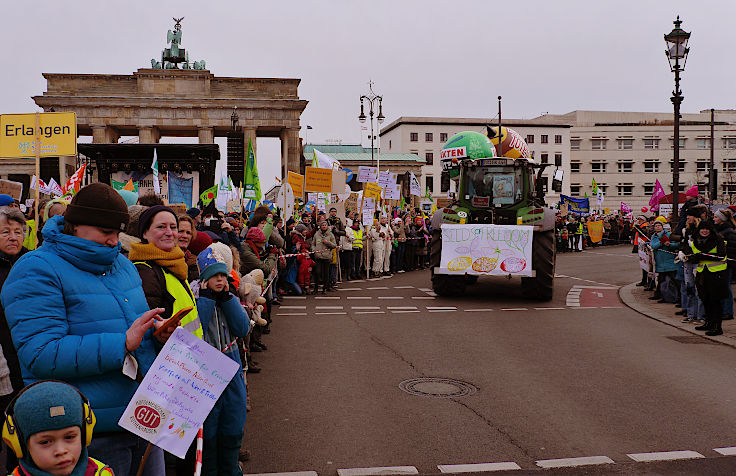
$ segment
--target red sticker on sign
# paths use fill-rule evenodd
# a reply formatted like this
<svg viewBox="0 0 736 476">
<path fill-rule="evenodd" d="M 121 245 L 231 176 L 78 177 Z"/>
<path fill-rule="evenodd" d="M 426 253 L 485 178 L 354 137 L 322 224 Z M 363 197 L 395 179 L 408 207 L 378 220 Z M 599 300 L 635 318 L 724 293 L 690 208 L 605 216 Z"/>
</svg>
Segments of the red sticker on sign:
<svg viewBox="0 0 736 476">
<path fill-rule="evenodd" d="M 150 428 L 154 428 L 158 427 L 161 421 L 161 416 L 157 410 L 146 405 L 141 405 L 136 408 L 134 414 L 135 420 L 140 424 L 145 427 Z"/>
</svg>

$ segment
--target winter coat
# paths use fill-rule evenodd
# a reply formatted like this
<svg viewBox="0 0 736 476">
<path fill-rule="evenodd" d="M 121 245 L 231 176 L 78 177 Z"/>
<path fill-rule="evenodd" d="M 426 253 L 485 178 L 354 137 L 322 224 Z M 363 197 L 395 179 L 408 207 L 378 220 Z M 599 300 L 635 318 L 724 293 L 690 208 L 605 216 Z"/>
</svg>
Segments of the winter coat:
<svg viewBox="0 0 736 476">
<path fill-rule="evenodd" d="M 415 247 L 415 254 L 418 256 L 427 256 L 427 245 L 430 235 L 426 227 L 422 226 L 412 225 L 416 239 L 412 240 Z"/>
<path fill-rule="evenodd" d="M 405 242 L 406 240 L 406 233 L 405 226 L 403 223 L 399 224 L 398 223 L 394 223 L 391 227 L 394 234 L 394 237 L 400 242 Z"/>
<path fill-rule="evenodd" d="M 348 251 L 352 251 L 353 247 L 352 244 L 355 238 L 355 231 L 351 228 L 346 228 L 344 236 L 340 238 L 340 244 L 343 250 Z"/>
<path fill-rule="evenodd" d="M 345 236 L 346 230 L 344 225 L 340 218 L 336 217 L 328 217 L 328 222 L 332 227 L 331 231 L 338 241 L 342 236 Z"/>
<path fill-rule="evenodd" d="M 12 393 L 0 396 L 0 405 L 7 406 L 14 395 L 24 387 L 20 364 L 18 358 L 17 352 L 14 345 L 3 307 L 0 305 L 0 344 L 5 363 L 2 369 L 0 369 L 0 379 L 3 383 L 0 387 L 5 388 L 8 383 L 12 388 Z M 1 291 L 12 267 L 22 255 L 29 251 L 22 247 L 20 253 L 13 257 L 8 256 L 0 251 L 0 289 Z"/>
<path fill-rule="evenodd" d="M 369 234 L 369 237 L 372 241 L 373 250 L 390 248 L 391 244 L 393 240 L 393 232 L 389 224 L 383 224 L 383 225 L 379 223 Z"/>
<path fill-rule="evenodd" d="M 730 224 L 726 223 L 722 223 L 718 225 L 715 225 L 716 229 L 726 242 L 726 246 L 727 258 L 732 259 L 736 259 L 736 232 Z M 732 267 L 733 263 L 732 261 L 729 261 L 729 267 Z"/>
<path fill-rule="evenodd" d="M 664 237 L 669 238 L 670 233 L 663 231 L 660 233 L 654 233 L 651 238 L 650 246 L 654 250 L 655 266 L 655 271 L 658 273 L 677 271 L 677 265 L 674 261 L 679 244 L 671 241 L 664 240 Z M 662 241 L 668 242 L 665 245 Z"/>
<path fill-rule="evenodd" d="M 60 379 L 76 387 L 88 398 L 97 418 L 96 432 L 123 432 L 117 423 L 139 384 L 122 373 L 125 351 L 126 332 L 136 319 L 149 309 L 138 272 L 133 264 L 120 253 L 120 245 L 113 248 L 63 233 L 64 216 L 54 216 L 43 229 L 44 245 L 34 252 L 24 255 L 13 267 L 2 291 L 2 299 L 26 384 L 43 379 Z M 145 374 L 153 362 L 155 355 L 152 333 L 149 329 L 138 348 L 132 353 L 137 360 L 141 374 Z"/>
<path fill-rule="evenodd" d="M 240 254 L 241 264 L 240 271 L 242 275 L 248 274 L 255 269 L 261 269 L 264 274 L 267 279 L 271 272 L 276 267 L 276 256 L 269 252 L 265 258 L 261 259 L 263 252 L 256 254 L 247 242 L 242 245 L 242 250 Z"/>
<path fill-rule="evenodd" d="M 332 259 L 332 249 L 337 248 L 337 243 L 334 234 L 328 230 L 324 232 L 318 229 L 314 236 L 314 244 L 313 249 L 316 253 L 314 255 L 316 259 Z M 327 244 L 323 243 L 323 239 L 327 241 Z"/>
</svg>

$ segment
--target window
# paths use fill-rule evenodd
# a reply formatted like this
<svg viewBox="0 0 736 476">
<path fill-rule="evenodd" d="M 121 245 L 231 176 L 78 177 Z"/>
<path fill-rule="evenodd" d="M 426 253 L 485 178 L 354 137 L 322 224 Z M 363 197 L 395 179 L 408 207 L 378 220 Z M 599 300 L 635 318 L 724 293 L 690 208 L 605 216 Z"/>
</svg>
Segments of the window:
<svg viewBox="0 0 736 476">
<path fill-rule="evenodd" d="M 644 194 L 648 196 L 652 195 L 654 191 L 655 185 L 654 183 L 645 183 L 643 186 L 644 190 Z"/>
<path fill-rule="evenodd" d="M 562 144 L 562 135 L 555 135 L 555 144 Z"/>
<path fill-rule="evenodd" d="M 450 184 L 451 180 L 450 179 L 449 172 L 443 172 L 440 177 L 440 191 L 441 193 L 445 193 L 450 191 Z"/>
<path fill-rule="evenodd" d="M 441 132 L 440 135 L 440 142 L 446 142 L 448 139 L 448 134 L 443 132 Z"/>
<path fill-rule="evenodd" d="M 724 182 L 722 185 L 723 194 L 732 195 L 736 194 L 736 183 L 730 182 Z"/>
<path fill-rule="evenodd" d="M 680 160 L 679 163 L 679 170 L 680 172 L 684 172 L 685 171 L 685 167 L 686 161 L 682 160 Z M 674 161 L 672 160 L 671 159 L 669 163 L 670 165 L 670 172 L 674 171 Z"/>
<path fill-rule="evenodd" d="M 576 138 L 577 139 L 570 139 L 570 146 L 571 150 L 580 150 L 580 144 L 581 140 Z"/>
<path fill-rule="evenodd" d="M 581 163 L 579 162 L 571 162 L 570 165 L 570 169 L 571 173 L 580 173 Z"/>
<path fill-rule="evenodd" d="M 710 149 L 710 138 L 697 138 L 696 141 L 696 148 L 699 149 Z"/>
<path fill-rule="evenodd" d="M 591 165 L 591 172 L 594 173 L 606 173 L 606 166 L 607 166 L 606 162 L 592 162 Z"/>
<path fill-rule="evenodd" d="M 433 152 L 425 152 L 426 165 L 433 165 Z"/>
<path fill-rule="evenodd" d="M 433 142 L 433 133 L 429 132 L 431 133 L 425 133 L 425 142 Z"/>
<path fill-rule="evenodd" d="M 723 138 L 723 148 L 728 149 L 736 149 L 736 137 L 726 137 L 728 138 Z"/>
<path fill-rule="evenodd" d="M 548 143 L 548 135 L 541 135 L 540 137 L 540 141 L 543 145 L 544 144 Z"/>
<path fill-rule="evenodd" d="M 527 144 L 533 144 L 534 142 L 534 136 L 533 134 L 529 134 L 526 136 L 526 140 Z"/>
<path fill-rule="evenodd" d="M 696 171 L 699 172 L 708 172 L 709 168 L 709 160 L 702 159 L 696 161 Z"/>
<path fill-rule="evenodd" d="M 425 176 L 425 189 L 429 191 L 431 193 L 433 193 L 433 177 L 432 175 L 429 175 Z"/>
<path fill-rule="evenodd" d="M 621 173 L 633 173 L 633 161 L 627 161 L 629 160 L 625 161 L 619 161 L 617 162 L 618 168 L 618 172 Z"/>
<path fill-rule="evenodd" d="M 555 153 L 555 164 L 560 163 L 561 163 L 562 159 L 562 154 L 560 153 Z"/>
<path fill-rule="evenodd" d="M 604 195 L 607 195 L 607 191 L 608 187 L 607 185 L 603 183 L 598 183 L 600 184 L 597 184 L 598 189 L 601 190 Z"/>
<path fill-rule="evenodd" d="M 633 148 L 633 143 L 634 139 L 632 138 L 619 138 L 617 141 L 619 150 L 632 150 Z"/>
<path fill-rule="evenodd" d="M 679 193 L 684 193 L 686 188 L 686 185 L 681 183 L 678 188 L 679 188 Z M 670 192 L 672 192 L 674 191 L 674 187 L 672 183 L 670 183 Z M 687 187 L 689 188 L 690 186 L 688 185 Z"/>
<path fill-rule="evenodd" d="M 617 185 L 617 190 L 618 196 L 632 196 L 633 194 L 633 188 L 634 188 L 633 184 L 629 183 L 621 183 Z"/>
<path fill-rule="evenodd" d="M 685 149 L 685 138 L 680 138 L 679 141 L 679 148 L 681 149 Z M 670 138 L 669 140 L 671 149 L 674 149 L 674 138 Z"/>
<path fill-rule="evenodd" d="M 644 163 L 644 172 L 647 173 L 659 173 L 659 169 L 660 161 L 658 160 L 645 160 Z"/>
<path fill-rule="evenodd" d="M 416 132 L 411 132 L 410 135 L 410 141 L 413 142 L 417 142 L 418 140 L 418 133 Z"/>
<path fill-rule="evenodd" d="M 593 139 L 591 140 L 592 144 L 592 149 L 595 150 L 606 150 L 606 139 Z"/>
<path fill-rule="evenodd" d="M 698 182 L 697 184 L 699 193 L 703 195 L 707 194 L 708 192 L 707 183 L 705 182 Z"/>
<path fill-rule="evenodd" d="M 658 138 L 644 138 L 644 148 L 647 149 L 659 149 L 659 143 L 660 139 Z"/>
<path fill-rule="evenodd" d="M 570 187 L 570 192 L 572 196 L 580 196 L 581 192 L 581 188 L 582 188 L 580 184 L 571 184 Z"/>
<path fill-rule="evenodd" d="M 736 159 L 724 159 L 723 162 L 723 172 L 736 172 Z"/>
<path fill-rule="evenodd" d="M 545 164 L 549 163 L 548 154 L 549 153 L 544 153 L 540 154 L 541 163 L 544 164 Z"/>
</svg>

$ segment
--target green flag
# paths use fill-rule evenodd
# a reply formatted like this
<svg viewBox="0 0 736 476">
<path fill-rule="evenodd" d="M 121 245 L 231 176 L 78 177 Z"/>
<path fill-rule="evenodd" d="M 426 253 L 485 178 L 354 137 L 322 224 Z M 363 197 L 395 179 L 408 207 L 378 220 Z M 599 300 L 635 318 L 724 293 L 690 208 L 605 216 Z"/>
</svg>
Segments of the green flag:
<svg viewBox="0 0 736 476">
<path fill-rule="evenodd" d="M 400 203 L 400 207 L 402 210 L 404 209 L 406 205 L 406 201 L 404 196 L 402 196 L 401 199 Z"/>
<path fill-rule="evenodd" d="M 259 201 L 261 200 L 261 188 L 258 174 L 256 158 L 253 149 L 251 139 L 248 142 L 247 157 L 244 176 L 244 198 Z"/>
<path fill-rule="evenodd" d="M 319 163 L 316 151 L 316 149 L 313 149 L 313 158 L 311 166 L 317 168 L 319 168 Z"/>
<path fill-rule="evenodd" d="M 119 182 L 113 179 L 111 179 L 111 186 L 116 190 L 122 190 L 126 188 L 127 182 Z M 138 193 L 138 186 L 136 182 L 133 182 L 134 192 Z"/>
<path fill-rule="evenodd" d="M 598 187 L 596 182 L 594 178 L 592 180 L 592 192 L 594 196 L 598 195 Z"/>
<path fill-rule="evenodd" d="M 218 187 L 219 186 L 215 185 L 206 190 L 200 194 L 200 199 L 205 206 L 209 204 L 213 200 L 217 197 Z"/>
</svg>

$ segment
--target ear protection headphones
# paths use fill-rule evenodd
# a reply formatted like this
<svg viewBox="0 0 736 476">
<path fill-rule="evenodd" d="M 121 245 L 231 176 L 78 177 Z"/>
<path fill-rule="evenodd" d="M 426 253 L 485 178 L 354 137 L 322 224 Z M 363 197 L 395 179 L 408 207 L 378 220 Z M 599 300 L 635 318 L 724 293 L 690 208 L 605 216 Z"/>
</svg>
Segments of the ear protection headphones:
<svg viewBox="0 0 736 476">
<path fill-rule="evenodd" d="M 19 397 L 31 388 L 42 383 L 53 382 L 68 384 L 59 380 L 44 380 L 34 383 L 24 388 L 19 394 L 14 397 L 8 405 L 5 411 L 5 418 L 2 427 L 2 438 L 19 459 L 24 456 L 25 445 L 25 439 L 16 423 L 14 415 L 14 407 Z M 85 446 L 89 446 L 92 440 L 93 430 L 96 423 L 96 418 L 90 406 L 88 399 L 79 390 L 72 386 L 82 399 L 82 409 L 83 421 L 81 427 L 81 440 Z"/>
</svg>

